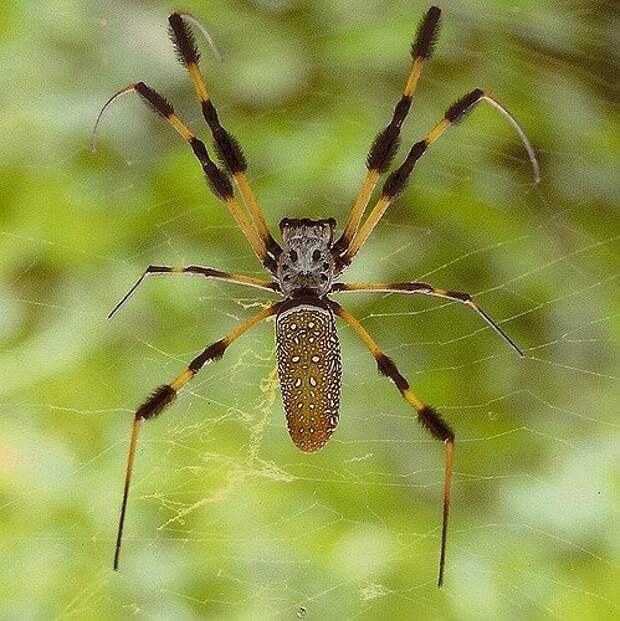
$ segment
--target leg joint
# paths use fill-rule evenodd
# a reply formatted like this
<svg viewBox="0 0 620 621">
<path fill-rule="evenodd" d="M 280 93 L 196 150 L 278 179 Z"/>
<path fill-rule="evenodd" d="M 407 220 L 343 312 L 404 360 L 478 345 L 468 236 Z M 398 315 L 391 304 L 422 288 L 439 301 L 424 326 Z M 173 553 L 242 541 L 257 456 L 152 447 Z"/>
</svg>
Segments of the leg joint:
<svg viewBox="0 0 620 621">
<path fill-rule="evenodd" d="M 146 274 L 155 273 L 167 273 L 171 272 L 175 268 L 173 268 L 166 266 L 149 265 L 145 271 Z"/>
<path fill-rule="evenodd" d="M 471 108 L 475 104 L 484 96 L 484 92 L 478 88 L 468 93 L 449 107 L 445 113 L 444 117 L 448 122 L 452 123 L 459 122 Z"/>
<path fill-rule="evenodd" d="M 424 408 L 418 411 L 418 420 L 434 437 L 445 442 L 454 442 L 454 433 L 447 423 L 443 419 L 431 406 L 424 406 Z"/>
<path fill-rule="evenodd" d="M 220 339 L 208 347 L 190 363 L 188 368 L 194 373 L 200 370 L 207 362 L 218 359 L 222 357 L 228 345 L 227 339 Z"/>
<path fill-rule="evenodd" d="M 394 285 L 387 285 L 391 288 L 393 286 L 395 290 L 400 290 L 408 292 L 415 292 L 430 293 L 433 291 L 433 287 L 427 283 L 421 282 L 408 282 L 404 283 L 397 283 Z"/>
<path fill-rule="evenodd" d="M 207 123 L 212 131 L 216 128 L 220 126 L 219 118 L 218 117 L 217 112 L 213 104 L 209 99 L 205 101 L 201 102 L 202 109 L 204 118 Z"/>
<path fill-rule="evenodd" d="M 176 391 L 169 385 L 162 385 L 156 389 L 153 393 L 137 410 L 135 416 L 136 419 L 147 420 L 155 417 L 161 413 L 174 399 L 176 396 Z"/>
<path fill-rule="evenodd" d="M 393 361 L 389 357 L 382 353 L 380 353 L 376 358 L 378 368 L 381 374 L 391 379 L 400 391 L 403 392 L 409 389 L 409 385 L 406 379 L 401 375 Z"/>
<path fill-rule="evenodd" d="M 473 302 L 472 296 L 468 293 L 448 290 L 446 292 L 446 296 L 453 298 L 457 300 L 468 304 Z"/>
<path fill-rule="evenodd" d="M 216 151 L 220 160 L 231 174 L 235 174 L 247 171 L 247 163 L 239 143 L 232 135 L 220 126 L 213 130 L 213 134 Z"/>
<path fill-rule="evenodd" d="M 398 150 L 400 129 L 397 125 L 390 124 L 377 135 L 371 147 L 367 160 L 367 166 L 369 170 L 375 170 L 381 173 L 386 172 Z"/>
<path fill-rule="evenodd" d="M 228 273 L 217 270 L 210 268 L 206 268 L 201 266 L 191 265 L 183 269 L 184 272 L 200 274 L 206 277 L 225 277 L 229 276 Z"/>
</svg>

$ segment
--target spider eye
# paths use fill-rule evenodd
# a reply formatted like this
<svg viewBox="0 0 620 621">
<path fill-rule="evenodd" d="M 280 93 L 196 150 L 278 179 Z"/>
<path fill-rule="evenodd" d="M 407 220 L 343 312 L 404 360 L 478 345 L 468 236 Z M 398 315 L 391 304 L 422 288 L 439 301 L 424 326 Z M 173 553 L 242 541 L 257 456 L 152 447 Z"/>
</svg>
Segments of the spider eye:
<svg viewBox="0 0 620 621">
<path fill-rule="evenodd" d="M 295 262 L 297 261 L 298 257 L 298 255 L 296 251 L 295 250 L 291 250 L 289 254 L 292 261 Z"/>
<path fill-rule="evenodd" d="M 321 253 L 320 250 L 316 249 L 315 248 L 312 255 L 313 261 L 317 262 L 319 261 L 321 257 Z"/>
</svg>

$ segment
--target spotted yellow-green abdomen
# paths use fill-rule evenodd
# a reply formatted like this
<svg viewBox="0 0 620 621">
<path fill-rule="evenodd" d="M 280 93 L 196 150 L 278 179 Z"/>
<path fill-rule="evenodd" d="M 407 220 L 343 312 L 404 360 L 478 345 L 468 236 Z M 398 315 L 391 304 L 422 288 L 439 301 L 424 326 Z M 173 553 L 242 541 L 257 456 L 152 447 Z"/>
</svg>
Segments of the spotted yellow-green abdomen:
<svg viewBox="0 0 620 621">
<path fill-rule="evenodd" d="M 276 320 L 276 333 L 278 372 L 282 396 L 289 432 L 294 443 L 304 452 L 316 452 L 327 442 L 338 424 L 342 369 L 339 342 L 333 314 L 329 308 L 305 303 L 281 310 Z"/>
</svg>

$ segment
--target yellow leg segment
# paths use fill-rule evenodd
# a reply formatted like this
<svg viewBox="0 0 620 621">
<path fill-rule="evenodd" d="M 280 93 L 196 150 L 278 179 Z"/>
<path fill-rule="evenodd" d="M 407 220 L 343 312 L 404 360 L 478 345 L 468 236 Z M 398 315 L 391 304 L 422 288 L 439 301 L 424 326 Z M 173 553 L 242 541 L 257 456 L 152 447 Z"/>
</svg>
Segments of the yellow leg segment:
<svg viewBox="0 0 620 621">
<path fill-rule="evenodd" d="M 274 240 L 267 225 L 262 211 L 259 206 L 258 202 L 245 172 L 238 172 L 233 175 L 234 180 L 253 219 L 257 230 L 260 237 L 268 248 Z"/>
<path fill-rule="evenodd" d="M 189 128 L 175 113 L 168 115 L 167 120 L 172 126 L 186 142 L 190 143 L 195 136 L 194 135 Z"/>
<path fill-rule="evenodd" d="M 382 196 L 371 211 L 363 225 L 358 229 L 351 242 L 345 256 L 348 258 L 354 257 L 362 246 L 366 241 L 382 217 L 392 201 L 391 197 Z"/>
<path fill-rule="evenodd" d="M 433 144 L 446 130 L 450 125 L 450 121 L 444 118 L 422 139 L 429 145 Z"/>
<path fill-rule="evenodd" d="M 350 240 L 353 236 L 358 228 L 371 196 L 378 182 L 380 175 L 378 170 L 371 169 L 367 171 L 364 181 L 351 211 L 342 236 L 342 240 Z"/>
<path fill-rule="evenodd" d="M 194 374 L 190 369 L 186 369 L 179 375 L 169 384 L 172 389 L 177 392 L 190 380 L 191 380 Z"/>
<path fill-rule="evenodd" d="M 198 66 L 196 63 L 193 62 L 189 64 L 187 68 L 193 83 L 196 94 L 200 102 L 205 102 L 209 100 L 209 98 L 205 82 Z"/>
<path fill-rule="evenodd" d="M 413 62 L 410 74 L 407 81 L 404 91 L 404 95 L 410 98 L 412 98 L 417 86 L 418 81 L 422 71 L 424 63 L 424 59 L 420 57 L 416 57 Z"/>
<path fill-rule="evenodd" d="M 340 317 L 350 326 L 370 351 L 377 362 L 381 365 L 381 361 L 387 357 L 384 354 L 377 343 L 359 321 L 351 313 L 341 306 L 334 303 L 334 311 Z M 418 412 L 423 411 L 427 406 L 421 401 L 420 401 L 409 387 L 400 386 L 395 382 L 401 391 L 403 396 L 414 408 Z"/>
</svg>

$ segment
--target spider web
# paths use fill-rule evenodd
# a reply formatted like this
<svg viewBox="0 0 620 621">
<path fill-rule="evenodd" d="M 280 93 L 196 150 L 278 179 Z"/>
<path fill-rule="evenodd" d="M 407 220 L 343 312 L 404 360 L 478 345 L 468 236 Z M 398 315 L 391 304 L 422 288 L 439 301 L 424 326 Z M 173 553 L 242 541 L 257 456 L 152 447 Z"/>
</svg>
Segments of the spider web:
<svg viewBox="0 0 620 621">
<path fill-rule="evenodd" d="M 267 321 L 230 347 L 223 360 L 201 371 L 166 414 L 143 427 L 130 499 L 120 574 L 111 572 L 111 556 L 131 412 L 151 388 L 174 377 L 197 352 L 276 297 L 250 289 L 176 276 L 148 281 L 112 323 L 104 321 L 107 310 L 147 264 L 198 264 L 260 276 L 256 260 L 221 205 L 208 195 L 193 160 L 163 124 L 126 99 L 106 121 L 99 156 L 86 157 L 81 141 L 62 142 L 69 130 L 84 137 L 97 105 L 121 81 L 139 76 L 168 94 L 193 129 L 203 127 L 186 78 L 175 63 L 162 27 L 167 7 L 94 2 L 51 17 L 26 15 L 53 48 L 56 71 L 73 42 L 65 31 L 88 27 L 86 88 L 66 85 L 38 107 L 31 103 L 23 117 L 49 121 L 47 148 L 61 154 L 51 162 L 39 154 L 22 169 L 35 171 L 56 211 L 35 221 L 23 216 L 0 226 L 6 266 L 0 332 L 9 344 L 0 355 L 4 372 L 0 515 L 7 526 L 1 591 L 9 617 L 101 618 L 103 612 L 113 617 L 245 619 L 497 619 L 604 619 L 617 617 L 618 535 L 618 261 L 620 246 L 613 155 L 617 154 L 612 11 L 604 3 L 552 2 L 541 8 L 522 1 L 489 8 L 467 2 L 444 3 L 444 28 L 435 59 L 425 71 L 402 141 L 411 145 L 456 97 L 473 86 L 491 84 L 533 138 L 542 165 L 543 183 L 535 187 L 518 140 L 494 110 L 479 110 L 427 152 L 407 192 L 394 204 L 343 280 L 422 281 L 471 293 L 527 352 L 521 361 L 466 307 L 418 296 L 344 293 L 336 298 L 358 317 L 423 398 L 437 407 L 457 433 L 456 461 L 445 587 L 436 590 L 443 476 L 443 448 L 419 427 L 396 389 L 378 375 L 372 358 L 348 328 L 339 324 L 344 366 L 341 423 L 329 445 L 315 456 L 299 453 L 288 439 L 274 364 L 273 326 Z M 253 181 L 271 226 L 284 216 L 345 217 L 363 175 L 362 159 L 375 132 L 385 124 L 404 80 L 403 49 L 425 4 L 396 3 L 388 10 L 374 2 L 317 3 L 302 10 L 296 3 L 268 1 L 245 6 L 189 4 L 186 8 L 205 19 L 225 50 L 226 64 L 209 68 L 208 81 L 222 117 L 246 147 Z M 10 194 L 16 207 L 42 206 L 35 188 Z M 9 113 L 21 104 L 15 95 Z"/>
</svg>

